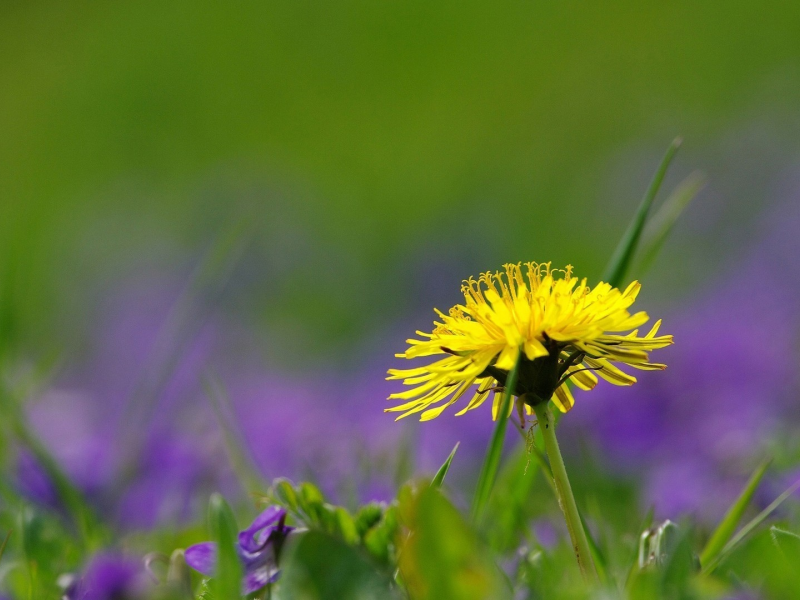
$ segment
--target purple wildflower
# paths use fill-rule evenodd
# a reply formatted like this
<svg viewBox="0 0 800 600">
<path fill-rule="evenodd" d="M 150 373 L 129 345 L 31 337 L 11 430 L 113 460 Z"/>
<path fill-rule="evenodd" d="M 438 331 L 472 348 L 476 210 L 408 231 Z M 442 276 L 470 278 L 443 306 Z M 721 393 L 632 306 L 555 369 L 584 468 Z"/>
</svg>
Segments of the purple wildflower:
<svg viewBox="0 0 800 600">
<path fill-rule="evenodd" d="M 285 537 L 295 528 L 285 525 L 286 511 L 278 506 L 271 506 L 261 513 L 248 528 L 239 533 L 236 549 L 244 570 L 243 592 L 247 594 L 254 592 L 277 580 L 280 574 L 278 567 L 278 556 Z M 204 542 L 188 547 L 185 552 L 186 563 L 195 570 L 209 577 L 213 577 L 216 569 L 218 551 L 216 542 Z"/>
<path fill-rule="evenodd" d="M 65 590 L 63 598 L 67 600 L 131 600 L 147 597 L 148 580 L 143 570 L 141 561 L 112 554 L 98 554 L 90 562 L 86 568 L 82 577 L 71 581 Z"/>
</svg>

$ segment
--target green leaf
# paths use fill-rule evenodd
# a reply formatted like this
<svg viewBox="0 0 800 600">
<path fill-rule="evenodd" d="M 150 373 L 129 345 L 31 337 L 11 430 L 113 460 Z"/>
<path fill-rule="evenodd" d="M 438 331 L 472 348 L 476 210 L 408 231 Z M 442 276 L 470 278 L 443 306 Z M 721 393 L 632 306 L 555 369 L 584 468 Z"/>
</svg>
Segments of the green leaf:
<svg viewBox="0 0 800 600">
<path fill-rule="evenodd" d="M 787 499 L 796 491 L 800 488 L 800 479 L 780 495 L 768 506 L 742 528 L 724 547 L 714 560 L 707 565 L 703 565 L 703 573 L 711 573 L 736 547 L 739 543 L 766 519 Z"/>
<path fill-rule="evenodd" d="M 311 531 L 294 537 L 288 547 L 282 563 L 283 571 L 281 578 L 281 598 L 288 600 L 337 600 L 347 598 L 372 599 L 396 599 L 400 597 L 392 583 L 389 573 L 383 572 L 361 551 L 328 534 L 317 531 Z"/>
<path fill-rule="evenodd" d="M 360 541 L 360 536 L 353 518 L 345 508 L 341 507 L 336 507 L 333 512 L 336 519 L 336 532 L 347 544 L 354 545 L 358 544 Z"/>
<path fill-rule="evenodd" d="M 528 534 L 530 520 L 542 509 L 541 502 L 535 502 L 533 496 L 539 466 L 537 462 L 532 461 L 523 447 L 518 446 L 505 462 L 499 473 L 492 496 L 488 502 L 482 525 L 482 529 L 493 549 L 503 553 L 513 551 L 524 543 L 522 538 Z"/>
<path fill-rule="evenodd" d="M 716 558 L 733 535 L 742 517 L 765 473 L 770 461 L 764 461 L 754 472 L 739 496 L 730 508 L 707 542 L 700 556 L 700 561 L 703 566 L 707 565 Z"/>
<path fill-rule="evenodd" d="M 516 385 L 519 365 L 522 359 L 518 358 L 516 363 L 508 375 L 500 408 L 492 435 L 479 476 L 472 506 L 472 517 L 473 521 L 479 520 L 492 491 L 499 467 L 502 452 L 505 439 L 506 427 L 512 399 L 512 393 Z M 520 348 L 520 358 L 523 353 Z"/>
<path fill-rule="evenodd" d="M 213 494 L 210 499 L 209 510 L 209 521 L 212 537 L 218 546 L 217 570 L 212 582 L 211 588 L 216 598 L 234 599 L 241 597 L 242 567 L 236 551 L 238 528 L 231 508 L 222 496 L 218 494 Z"/>
<path fill-rule="evenodd" d="M 451 503 L 436 488 L 426 487 L 417 494 L 412 494 L 403 508 L 404 524 L 410 529 L 399 554 L 400 572 L 412 598 L 416 600 L 436 600 L 448 598 L 467 600 L 499 599 L 509 597 L 511 592 L 505 585 L 498 569 L 468 523 Z"/>
<path fill-rule="evenodd" d="M 394 545 L 397 538 L 399 525 L 397 517 L 397 510 L 396 506 L 390 506 L 384 512 L 380 521 L 373 527 L 369 529 L 363 537 L 363 544 L 368 553 L 382 563 L 387 565 L 393 561 L 395 548 Z"/>
<path fill-rule="evenodd" d="M 681 138 L 676 138 L 669 146 L 658 169 L 655 174 L 632 220 L 616 248 L 605 270 L 602 280 L 616 287 L 621 287 L 636 251 L 649 211 L 662 183 L 667 170 L 670 164 L 682 142 Z"/>
<path fill-rule="evenodd" d="M 359 536 L 363 537 L 366 533 L 380 522 L 384 513 L 384 506 L 376 502 L 371 502 L 359 508 L 354 518 L 354 522 Z"/>
<path fill-rule="evenodd" d="M 636 270 L 639 277 L 649 269 L 660 251 L 669 234 L 680 216 L 689 204 L 705 185 L 705 177 L 696 171 L 679 184 L 649 221 L 642 235 L 642 245 L 641 258 L 638 262 Z"/>
<path fill-rule="evenodd" d="M 444 481 L 453 459 L 459 446 L 460 442 L 457 442 L 446 460 L 439 469 L 431 482 L 431 487 L 440 488 Z"/>
</svg>

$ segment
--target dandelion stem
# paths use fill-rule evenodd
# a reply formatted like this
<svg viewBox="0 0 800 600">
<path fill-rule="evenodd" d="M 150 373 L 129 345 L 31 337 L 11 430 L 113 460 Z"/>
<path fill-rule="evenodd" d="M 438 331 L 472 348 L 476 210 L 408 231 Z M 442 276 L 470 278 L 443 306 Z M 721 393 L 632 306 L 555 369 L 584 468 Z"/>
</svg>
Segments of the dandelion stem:
<svg viewBox="0 0 800 600">
<path fill-rule="evenodd" d="M 533 406 L 544 438 L 545 447 L 550 463 L 556 487 L 559 503 L 563 512 L 579 567 L 585 579 L 589 581 L 597 581 L 598 575 L 592 559 L 591 551 L 570 485 L 555 433 L 555 424 L 550 410 L 547 403 L 541 403 Z"/>
</svg>

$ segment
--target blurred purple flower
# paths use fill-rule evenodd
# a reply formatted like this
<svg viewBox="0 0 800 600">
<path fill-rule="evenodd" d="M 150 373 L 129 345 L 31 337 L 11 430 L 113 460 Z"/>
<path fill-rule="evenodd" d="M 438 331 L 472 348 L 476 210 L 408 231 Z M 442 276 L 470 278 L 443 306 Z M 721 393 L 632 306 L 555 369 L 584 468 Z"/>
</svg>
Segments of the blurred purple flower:
<svg viewBox="0 0 800 600">
<path fill-rule="evenodd" d="M 244 570 L 244 579 L 242 583 L 243 592 L 247 594 L 252 593 L 277 580 L 280 574 L 278 567 L 278 560 L 281 547 L 285 539 L 294 528 L 285 525 L 286 511 L 278 506 L 271 506 L 261 513 L 248 528 L 239 533 L 236 549 Z M 205 542 L 188 547 L 185 552 L 186 563 L 192 568 L 209 577 L 213 577 L 216 569 L 218 551 L 216 542 Z"/>
<path fill-rule="evenodd" d="M 720 277 L 699 301 L 695 301 L 664 320 L 675 334 L 675 345 L 663 351 L 667 370 L 656 378 L 640 373 L 638 385 L 628 388 L 598 387 L 596 397 L 579 397 L 570 419 L 564 419 L 564 429 L 576 439 L 587 436 L 606 452 L 615 470 L 641 477 L 644 483 L 643 500 L 666 518 L 690 511 L 703 520 L 717 521 L 734 498 L 757 461 L 770 451 L 768 447 L 792 422 L 797 423 L 797 343 L 800 321 L 795 300 L 800 290 L 800 266 L 772 259 L 783 255 L 790 248 L 800 251 L 800 220 L 787 218 L 767 235 L 761 245 L 729 275 Z M 784 231 L 789 225 L 795 229 L 793 236 Z"/>
<path fill-rule="evenodd" d="M 144 599 L 150 586 L 141 561 L 113 554 L 98 554 L 92 558 L 81 577 L 72 581 L 64 592 L 64 600 L 125 600 Z"/>
</svg>

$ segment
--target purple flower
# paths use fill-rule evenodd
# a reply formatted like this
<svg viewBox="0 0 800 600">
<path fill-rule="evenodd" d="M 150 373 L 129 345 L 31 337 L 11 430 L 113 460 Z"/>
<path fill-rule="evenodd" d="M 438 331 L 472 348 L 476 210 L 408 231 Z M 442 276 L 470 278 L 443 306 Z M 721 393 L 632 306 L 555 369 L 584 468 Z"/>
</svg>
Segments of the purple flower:
<svg viewBox="0 0 800 600">
<path fill-rule="evenodd" d="M 278 557 L 282 544 L 286 537 L 294 528 L 285 525 L 286 511 L 278 506 L 271 506 L 261 513 L 248 528 L 239 533 L 236 549 L 244 570 L 243 591 L 248 594 L 256 591 L 279 578 Z M 214 577 L 217 561 L 217 544 L 213 542 L 205 542 L 188 547 L 185 552 L 185 560 L 190 567 L 209 577 Z"/>
<path fill-rule="evenodd" d="M 64 595 L 65 600 L 130 600 L 147 597 L 146 592 L 148 585 L 147 577 L 143 570 L 141 561 L 112 554 L 98 554 L 90 561 L 82 577 L 71 582 L 65 590 Z"/>
</svg>

